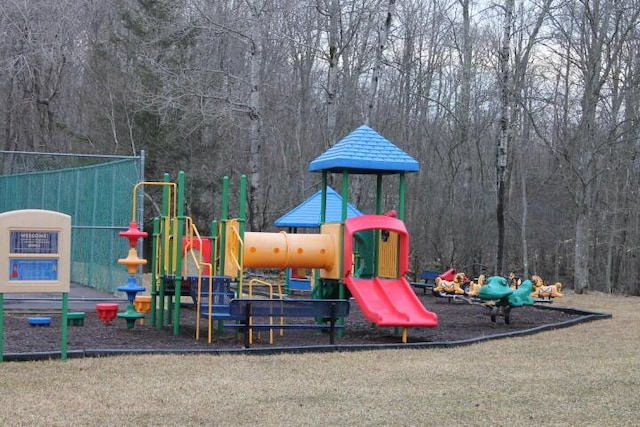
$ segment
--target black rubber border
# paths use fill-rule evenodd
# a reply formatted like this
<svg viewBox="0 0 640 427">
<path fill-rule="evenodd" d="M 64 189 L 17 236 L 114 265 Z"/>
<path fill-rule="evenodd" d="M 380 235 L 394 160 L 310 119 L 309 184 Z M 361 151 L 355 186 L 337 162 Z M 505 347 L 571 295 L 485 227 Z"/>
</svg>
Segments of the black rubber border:
<svg viewBox="0 0 640 427">
<path fill-rule="evenodd" d="M 96 349 L 74 350 L 67 352 L 67 359 L 94 357 L 103 357 L 127 355 L 170 354 L 188 355 L 195 354 L 205 354 L 216 355 L 231 354 L 254 355 L 268 355 L 294 353 L 312 353 L 345 352 L 392 349 L 411 349 L 448 348 L 469 345 L 492 340 L 530 335 L 551 330 L 564 328 L 592 321 L 613 318 L 612 314 L 573 308 L 553 307 L 545 305 L 538 305 L 537 309 L 561 311 L 578 317 L 563 322 L 545 325 L 525 330 L 483 336 L 464 340 L 441 342 L 428 342 L 369 344 L 345 344 L 291 347 L 285 347 L 279 346 L 273 347 L 222 349 Z M 61 359 L 61 352 L 12 353 L 4 353 L 3 360 L 8 362 L 23 361 L 36 361 Z"/>
</svg>

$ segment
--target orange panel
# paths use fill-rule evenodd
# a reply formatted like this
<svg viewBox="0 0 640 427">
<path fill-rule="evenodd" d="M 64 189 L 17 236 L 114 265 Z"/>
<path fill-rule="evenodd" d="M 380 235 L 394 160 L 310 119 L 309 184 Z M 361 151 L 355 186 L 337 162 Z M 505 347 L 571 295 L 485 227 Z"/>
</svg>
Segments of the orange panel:
<svg viewBox="0 0 640 427">
<path fill-rule="evenodd" d="M 340 279 L 342 275 L 341 268 L 342 267 L 341 262 L 342 253 L 341 252 L 342 244 L 341 237 L 342 239 L 343 227 L 341 223 L 326 223 L 321 226 L 321 233 L 330 237 L 333 243 L 333 245 L 336 249 L 334 253 L 334 261 L 331 267 L 327 267 L 320 271 L 320 277 L 324 279 Z"/>
<path fill-rule="evenodd" d="M 396 232 L 383 230 L 380 233 L 379 243 L 378 264 L 378 277 L 389 278 L 396 278 L 398 274 L 398 265 L 397 261 L 398 255 L 398 235 Z"/>
</svg>

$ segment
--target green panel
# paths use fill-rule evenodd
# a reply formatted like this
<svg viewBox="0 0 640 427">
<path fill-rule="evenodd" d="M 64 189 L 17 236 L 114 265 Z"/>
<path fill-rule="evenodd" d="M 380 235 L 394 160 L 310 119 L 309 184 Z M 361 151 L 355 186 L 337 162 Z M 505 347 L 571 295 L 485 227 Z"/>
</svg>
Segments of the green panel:
<svg viewBox="0 0 640 427">
<path fill-rule="evenodd" d="M 127 240 L 119 236 L 119 232 L 127 229 L 132 215 L 132 188 L 142 178 L 141 158 L 137 157 L 115 159 L 103 157 L 96 159 L 84 156 L 61 158 L 46 154 L 23 153 L 22 155 L 15 154 L 14 168 L 23 173 L 0 176 L 0 212 L 24 209 L 46 209 L 65 213 L 72 216 L 72 244 L 71 277 L 72 282 L 111 292 L 127 283 L 127 272 L 125 267 L 117 263 L 118 258 L 126 258 L 129 247 Z M 29 168 L 46 167 L 59 167 L 60 169 L 28 172 Z"/>
<path fill-rule="evenodd" d="M 375 230 L 360 231 L 354 235 L 355 245 L 355 251 L 354 249 L 355 259 L 354 276 L 362 278 L 371 278 L 376 276 L 376 258 L 375 237 L 376 235 Z"/>
</svg>

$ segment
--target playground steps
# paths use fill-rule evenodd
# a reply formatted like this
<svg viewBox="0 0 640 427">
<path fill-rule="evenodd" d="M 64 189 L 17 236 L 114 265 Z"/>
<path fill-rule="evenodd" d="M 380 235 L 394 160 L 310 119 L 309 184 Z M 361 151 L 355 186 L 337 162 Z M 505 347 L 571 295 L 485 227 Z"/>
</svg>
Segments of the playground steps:
<svg viewBox="0 0 640 427">
<path fill-rule="evenodd" d="M 242 320 L 235 316 L 230 315 L 230 301 L 235 298 L 235 293 L 231 288 L 230 278 L 225 276 L 214 276 L 212 287 L 209 286 L 209 277 L 202 277 L 201 291 L 199 296 L 198 293 L 197 280 L 192 280 L 192 284 L 190 290 L 192 298 L 196 304 L 200 303 L 200 317 L 207 319 L 211 316 L 213 320 Z"/>
</svg>

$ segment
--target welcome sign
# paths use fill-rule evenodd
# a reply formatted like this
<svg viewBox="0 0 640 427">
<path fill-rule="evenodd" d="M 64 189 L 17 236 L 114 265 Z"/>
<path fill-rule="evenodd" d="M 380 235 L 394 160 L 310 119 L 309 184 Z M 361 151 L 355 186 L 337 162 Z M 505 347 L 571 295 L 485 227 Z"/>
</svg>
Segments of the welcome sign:
<svg viewBox="0 0 640 427">
<path fill-rule="evenodd" d="M 0 214 L 0 293 L 63 292 L 68 292 L 70 288 L 70 263 L 71 217 L 62 213 L 51 211 L 33 209 L 7 212 Z"/>
</svg>

